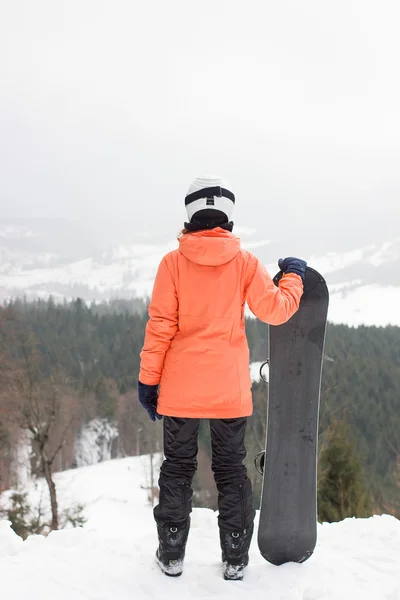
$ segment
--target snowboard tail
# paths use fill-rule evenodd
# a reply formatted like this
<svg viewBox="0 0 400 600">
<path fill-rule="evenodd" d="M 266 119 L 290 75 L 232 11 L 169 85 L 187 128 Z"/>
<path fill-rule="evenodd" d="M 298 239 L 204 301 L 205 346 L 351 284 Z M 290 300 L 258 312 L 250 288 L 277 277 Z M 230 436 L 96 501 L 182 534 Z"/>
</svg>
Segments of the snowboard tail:
<svg viewBox="0 0 400 600">
<path fill-rule="evenodd" d="M 286 323 L 279 326 L 271 326 L 269 332 L 270 358 L 266 445 L 258 538 L 259 549 L 263 557 L 273 564 L 280 565 L 289 562 L 304 562 L 312 553 L 316 544 L 317 515 L 316 492 L 316 474 L 320 388 L 328 303 L 328 290 L 323 277 L 313 269 L 307 267 L 303 294 L 298 312 Z M 274 279 L 277 286 L 282 275 L 280 272 Z"/>
</svg>

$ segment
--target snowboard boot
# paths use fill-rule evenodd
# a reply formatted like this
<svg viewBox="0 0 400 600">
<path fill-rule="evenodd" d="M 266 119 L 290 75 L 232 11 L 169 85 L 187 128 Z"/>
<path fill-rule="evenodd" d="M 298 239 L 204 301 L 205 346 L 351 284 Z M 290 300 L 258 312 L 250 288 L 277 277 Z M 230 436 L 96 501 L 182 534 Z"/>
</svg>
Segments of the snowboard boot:
<svg viewBox="0 0 400 600">
<path fill-rule="evenodd" d="M 220 530 L 220 538 L 222 551 L 223 575 L 225 580 L 242 580 L 244 568 L 248 565 L 249 559 L 249 549 L 253 532 L 253 524 L 251 524 L 250 528 L 241 532 L 229 532 Z"/>
<path fill-rule="evenodd" d="M 165 525 L 157 524 L 159 544 L 156 554 L 156 560 L 162 572 L 169 576 L 174 577 L 181 576 L 183 569 L 183 564 L 186 546 L 190 525 L 190 518 L 187 523 L 179 526 L 175 526 L 168 524 Z"/>
</svg>

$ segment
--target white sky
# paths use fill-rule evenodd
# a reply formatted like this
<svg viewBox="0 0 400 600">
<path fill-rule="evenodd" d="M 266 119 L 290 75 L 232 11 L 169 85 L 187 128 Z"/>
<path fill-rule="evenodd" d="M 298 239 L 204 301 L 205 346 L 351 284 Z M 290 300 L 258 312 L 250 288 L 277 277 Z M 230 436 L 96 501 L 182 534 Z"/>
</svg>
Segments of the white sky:
<svg viewBox="0 0 400 600">
<path fill-rule="evenodd" d="M 400 186 L 400 90 L 399 69 L 400 47 L 400 2 L 396 0 L 201 0 L 0 0 L 0 209 L 3 217 L 33 216 L 134 217 L 140 223 L 175 229 L 184 219 L 183 198 L 192 179 L 203 172 L 217 172 L 230 181 L 237 198 L 235 221 L 246 227 L 283 220 L 290 233 L 299 227 L 311 235 L 311 227 L 327 225 L 341 236 L 373 236 L 378 226 L 388 237 L 398 230 Z"/>
</svg>

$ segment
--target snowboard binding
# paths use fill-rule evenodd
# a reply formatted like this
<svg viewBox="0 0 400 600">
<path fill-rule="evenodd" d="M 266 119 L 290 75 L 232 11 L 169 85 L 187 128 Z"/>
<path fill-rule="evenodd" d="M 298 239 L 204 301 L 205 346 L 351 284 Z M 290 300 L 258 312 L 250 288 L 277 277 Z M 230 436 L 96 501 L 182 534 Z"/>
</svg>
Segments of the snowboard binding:
<svg viewBox="0 0 400 600">
<path fill-rule="evenodd" d="M 257 454 L 254 460 L 254 464 L 256 469 L 259 474 L 264 475 L 265 454 L 264 450 Z M 269 358 L 261 364 L 259 371 L 260 378 L 266 383 L 268 384 L 269 376 Z"/>
<path fill-rule="evenodd" d="M 261 379 L 266 383 L 268 383 L 269 369 L 269 359 L 268 359 L 262 363 L 259 370 L 259 374 Z M 265 369 L 265 368 L 268 364 L 268 369 Z"/>
<path fill-rule="evenodd" d="M 265 456 L 265 451 L 260 451 L 256 456 L 254 460 L 254 464 L 257 471 L 259 473 L 262 475 L 264 474 Z"/>
</svg>

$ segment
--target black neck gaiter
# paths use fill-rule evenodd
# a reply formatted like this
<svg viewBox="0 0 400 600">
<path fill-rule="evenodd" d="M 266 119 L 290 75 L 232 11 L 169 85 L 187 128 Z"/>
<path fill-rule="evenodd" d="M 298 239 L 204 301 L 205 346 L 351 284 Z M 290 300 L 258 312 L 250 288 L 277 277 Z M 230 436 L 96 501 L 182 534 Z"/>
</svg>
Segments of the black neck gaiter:
<svg viewBox="0 0 400 600">
<path fill-rule="evenodd" d="M 227 223 L 226 219 L 213 219 L 206 221 L 196 221 L 188 223 L 184 223 L 185 228 L 189 231 L 193 232 L 203 230 L 208 230 L 213 229 L 219 227 L 225 230 L 232 232 L 233 227 L 234 223 L 232 221 Z"/>
</svg>

